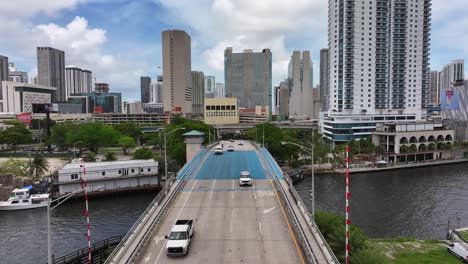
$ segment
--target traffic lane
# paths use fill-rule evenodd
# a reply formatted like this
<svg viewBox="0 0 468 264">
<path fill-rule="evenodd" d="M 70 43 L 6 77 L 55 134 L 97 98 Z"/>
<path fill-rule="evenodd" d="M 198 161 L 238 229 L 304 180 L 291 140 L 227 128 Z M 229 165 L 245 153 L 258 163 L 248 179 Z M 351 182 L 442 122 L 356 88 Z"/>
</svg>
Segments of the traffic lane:
<svg viewBox="0 0 468 264">
<path fill-rule="evenodd" d="M 265 179 L 267 176 L 256 151 L 237 151 L 232 152 L 225 152 L 221 155 L 216 155 L 212 151 L 196 174 L 191 179 L 207 179 L 211 180 L 216 179 L 238 179 L 240 175 L 240 171 L 247 170 L 249 171 L 254 179 Z"/>
<path fill-rule="evenodd" d="M 288 231 L 284 218 L 281 214 L 273 190 L 266 196 L 267 191 L 255 191 L 258 196 L 254 199 L 251 192 L 245 190 L 254 188 L 247 187 L 240 191 L 228 192 L 224 191 L 216 192 L 217 187 L 224 189 L 232 185 L 232 181 L 203 181 L 213 188 L 213 192 L 204 191 L 206 186 L 197 181 L 191 185 L 192 192 L 181 192 L 167 214 L 161 227 L 144 254 L 142 263 L 175 263 L 179 262 L 194 263 L 299 263 L 292 239 Z M 170 232 L 171 228 L 176 219 L 194 219 L 195 234 L 187 256 L 178 258 L 165 256 L 165 241 L 160 239 Z M 236 195 L 234 200 L 232 194 Z"/>
</svg>

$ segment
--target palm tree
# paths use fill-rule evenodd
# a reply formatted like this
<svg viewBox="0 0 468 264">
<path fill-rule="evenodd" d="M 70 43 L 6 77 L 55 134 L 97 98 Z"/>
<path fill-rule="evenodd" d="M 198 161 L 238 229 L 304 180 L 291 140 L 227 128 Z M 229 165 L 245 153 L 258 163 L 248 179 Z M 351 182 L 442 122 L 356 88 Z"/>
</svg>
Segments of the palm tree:
<svg viewBox="0 0 468 264">
<path fill-rule="evenodd" d="M 31 172 L 34 172 L 34 177 L 32 178 L 36 179 L 45 174 L 45 173 L 48 169 L 49 165 L 47 159 L 46 159 L 41 155 L 36 155 L 33 160 L 31 166 Z"/>
</svg>

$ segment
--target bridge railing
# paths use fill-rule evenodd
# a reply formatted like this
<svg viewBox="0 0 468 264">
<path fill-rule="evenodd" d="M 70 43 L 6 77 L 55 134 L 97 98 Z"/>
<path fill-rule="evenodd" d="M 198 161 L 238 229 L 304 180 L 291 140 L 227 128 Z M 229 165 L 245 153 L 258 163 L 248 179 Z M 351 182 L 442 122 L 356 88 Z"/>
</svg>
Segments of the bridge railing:
<svg viewBox="0 0 468 264">
<path fill-rule="evenodd" d="M 306 220 L 312 232 L 327 258 L 328 262 L 339 264 L 339 262 L 329 245 L 321 233 L 314 221 L 309 217 L 310 213 L 303 203 L 301 198 L 294 187 L 291 180 L 288 175 L 283 173 L 273 164 L 274 160 L 271 156 L 265 149 L 261 149 L 262 152 L 267 164 L 275 175 L 274 179 L 277 189 L 281 191 L 280 193 L 288 210 L 288 215 L 291 219 L 296 232 L 296 234 L 300 234 L 299 240 L 300 239 L 305 250 L 305 253 L 313 263 L 317 263 L 317 259 L 308 240 L 305 236 L 304 231 L 298 220 L 297 216 L 294 212 L 290 203 L 286 196 L 286 194 L 278 179 L 278 173 L 281 173 L 281 176 L 284 176 L 289 187 L 289 190 L 296 202 L 302 214 Z"/>
<path fill-rule="evenodd" d="M 84 257 L 88 257 L 88 247 L 86 247 L 69 254 L 56 258 L 53 259 L 52 263 L 55 264 L 64 264 L 78 261 L 79 260 Z M 114 245 L 120 242 L 125 235 L 126 234 L 121 234 L 123 235 L 119 235 L 108 238 L 95 243 L 91 245 L 92 249 L 93 252 L 100 249 L 110 245 Z"/>
<path fill-rule="evenodd" d="M 115 263 L 118 254 L 122 252 L 126 246 L 134 240 L 134 234 L 143 230 L 140 229 L 149 221 L 149 217 L 159 206 L 160 209 L 157 215 L 153 219 L 149 227 L 145 230 L 142 238 L 138 242 L 131 252 L 130 256 L 125 263 L 129 263 L 138 256 L 139 249 L 144 246 L 149 239 L 149 235 L 156 229 L 160 220 L 164 215 L 166 208 L 178 192 L 178 191 L 184 184 L 186 180 L 204 157 L 209 148 L 200 151 L 192 161 L 184 165 L 184 167 L 179 171 L 177 175 L 172 174 L 166 181 L 166 184 L 135 223 L 124 238 L 115 249 L 106 261 L 105 264 Z M 170 192 L 171 187 L 174 183 L 177 184 L 175 191 Z M 175 181 L 179 178 L 178 182 Z M 167 197 L 168 194 L 171 195 Z"/>
</svg>

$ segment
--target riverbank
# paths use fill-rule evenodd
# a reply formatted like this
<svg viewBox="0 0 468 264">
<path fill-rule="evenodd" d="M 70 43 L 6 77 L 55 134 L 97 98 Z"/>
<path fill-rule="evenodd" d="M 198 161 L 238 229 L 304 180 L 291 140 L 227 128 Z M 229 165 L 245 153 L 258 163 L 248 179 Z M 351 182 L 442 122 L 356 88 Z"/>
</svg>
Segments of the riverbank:
<svg viewBox="0 0 468 264">
<path fill-rule="evenodd" d="M 445 165 L 455 164 L 468 162 L 468 158 L 458 158 L 460 159 L 447 160 L 443 160 L 431 161 L 412 163 L 404 164 L 400 164 L 390 165 L 386 167 L 376 167 L 354 168 L 350 168 L 350 173 L 362 173 L 382 171 L 396 170 L 403 169 L 414 168 L 425 167 Z M 331 171 L 320 171 L 317 173 L 345 173 L 346 169 L 335 169 Z"/>
<path fill-rule="evenodd" d="M 411 264 L 415 263 L 436 264 L 444 263 L 445 264 L 456 264 L 461 262 L 446 250 L 446 245 L 445 241 L 433 240 L 418 240 L 410 238 L 390 238 L 388 239 L 371 239 L 367 241 L 370 247 L 384 255 L 388 260 L 389 263 L 396 264 Z"/>
</svg>

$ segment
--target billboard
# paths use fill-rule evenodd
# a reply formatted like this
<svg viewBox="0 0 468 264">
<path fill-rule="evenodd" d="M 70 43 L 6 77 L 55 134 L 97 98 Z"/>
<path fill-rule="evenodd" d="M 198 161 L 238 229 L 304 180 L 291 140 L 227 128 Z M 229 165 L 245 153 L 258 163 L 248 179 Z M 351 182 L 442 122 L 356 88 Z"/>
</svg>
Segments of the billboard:
<svg viewBox="0 0 468 264">
<path fill-rule="evenodd" d="M 31 113 L 20 113 L 16 115 L 18 116 L 17 117 L 16 119 L 21 122 L 25 124 L 31 124 Z"/>
<path fill-rule="evenodd" d="M 458 110 L 459 108 L 459 94 L 458 90 L 441 90 L 440 92 L 440 96 L 441 110 Z"/>
</svg>

